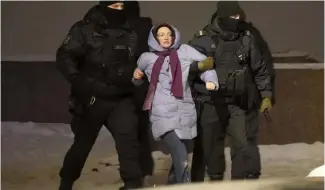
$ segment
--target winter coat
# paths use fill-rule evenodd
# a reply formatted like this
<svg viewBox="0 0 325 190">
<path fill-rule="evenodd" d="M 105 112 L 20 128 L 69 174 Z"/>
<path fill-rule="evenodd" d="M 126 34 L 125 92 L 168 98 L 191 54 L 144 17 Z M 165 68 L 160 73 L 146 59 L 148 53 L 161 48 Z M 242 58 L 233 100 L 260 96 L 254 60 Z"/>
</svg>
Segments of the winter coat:
<svg viewBox="0 0 325 190">
<path fill-rule="evenodd" d="M 171 92 L 172 75 L 169 63 L 169 55 L 165 59 L 159 74 L 159 79 L 150 112 L 150 119 L 152 126 L 152 132 L 155 139 L 158 140 L 161 136 L 170 131 L 174 131 L 180 139 L 192 139 L 197 136 L 197 115 L 188 80 L 189 71 L 191 63 L 195 61 L 201 61 L 207 58 L 207 57 L 188 45 L 184 44 L 180 45 L 180 33 L 176 28 L 172 26 L 175 33 L 175 41 L 171 48 L 177 49 L 178 56 L 180 61 L 182 73 L 183 97 L 182 99 L 178 99 L 173 96 Z M 138 68 L 144 71 L 150 81 L 153 66 L 158 57 L 154 52 L 157 51 L 165 51 L 165 49 L 159 45 L 158 41 L 155 38 L 152 31 L 153 27 L 149 35 L 148 42 L 151 52 L 143 53 L 138 60 Z M 209 81 L 215 83 L 218 87 L 218 81 L 216 73 L 214 70 L 210 70 L 201 74 L 200 78 L 207 83 Z"/>
</svg>

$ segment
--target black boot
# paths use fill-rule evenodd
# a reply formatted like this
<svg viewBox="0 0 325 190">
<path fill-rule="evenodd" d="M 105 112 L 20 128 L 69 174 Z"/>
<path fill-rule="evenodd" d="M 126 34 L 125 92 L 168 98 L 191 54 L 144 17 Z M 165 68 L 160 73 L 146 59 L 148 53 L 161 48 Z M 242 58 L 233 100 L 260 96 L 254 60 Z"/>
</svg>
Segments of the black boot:
<svg viewBox="0 0 325 190">
<path fill-rule="evenodd" d="M 129 188 L 124 185 L 125 186 L 120 187 L 119 190 L 129 190 Z"/>
<path fill-rule="evenodd" d="M 59 188 L 59 190 L 72 190 L 73 184 L 74 182 L 69 181 L 61 180 Z"/>
<path fill-rule="evenodd" d="M 124 186 L 120 187 L 119 190 L 129 190 L 141 188 L 143 187 L 142 184 L 141 180 L 133 183 L 124 183 Z"/>
<path fill-rule="evenodd" d="M 131 190 L 135 189 L 142 188 L 141 184 L 140 186 L 131 186 L 125 185 L 121 187 L 120 186 L 119 190 Z"/>
<path fill-rule="evenodd" d="M 222 181 L 224 179 L 224 175 L 222 174 L 218 174 L 216 175 L 210 175 L 209 177 L 211 182 L 212 181 Z"/>
<path fill-rule="evenodd" d="M 151 187 L 155 184 L 152 183 L 152 176 L 150 175 L 147 175 L 143 176 L 142 182 L 142 186 L 145 187 Z"/>
<path fill-rule="evenodd" d="M 246 177 L 247 180 L 255 180 L 259 179 L 260 174 L 248 174 Z"/>
</svg>

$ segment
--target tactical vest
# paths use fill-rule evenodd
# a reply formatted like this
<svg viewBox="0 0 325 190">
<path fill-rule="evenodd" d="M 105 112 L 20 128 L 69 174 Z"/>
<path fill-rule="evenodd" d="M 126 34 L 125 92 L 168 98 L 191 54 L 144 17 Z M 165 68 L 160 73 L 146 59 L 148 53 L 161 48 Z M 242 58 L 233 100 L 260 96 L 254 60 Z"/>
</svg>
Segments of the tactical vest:
<svg viewBox="0 0 325 190">
<path fill-rule="evenodd" d="M 128 41 L 129 40 L 124 37 L 120 37 L 107 42 L 108 45 L 111 51 L 109 57 L 107 54 L 107 61 L 103 66 L 103 77 L 107 80 L 105 80 L 107 84 L 117 85 L 118 86 L 123 85 L 127 85 L 131 84 L 130 81 L 133 75 L 133 72 L 136 67 L 135 66 L 135 62 L 133 59 L 133 53 Z"/>
<path fill-rule="evenodd" d="M 247 91 L 248 85 L 252 83 L 252 74 L 250 70 L 249 64 L 250 60 L 250 47 L 251 39 L 248 33 L 243 33 L 238 35 L 238 37 L 233 40 L 225 40 L 218 36 L 211 36 L 217 46 L 214 56 L 215 64 L 215 69 L 217 73 L 219 82 L 219 87 L 218 94 L 224 96 L 240 96 L 244 95 Z"/>
<path fill-rule="evenodd" d="M 102 32 L 98 32 L 95 30 L 91 33 L 91 38 L 88 43 L 89 48 L 85 58 L 85 68 L 83 69 L 87 74 L 104 82 L 108 85 L 125 86 L 132 86 L 131 80 L 133 72 L 136 67 L 136 61 L 134 57 L 134 53 L 136 44 L 136 36 L 134 33 L 128 32 L 121 30 L 116 30 L 113 32 L 109 30 Z"/>
</svg>

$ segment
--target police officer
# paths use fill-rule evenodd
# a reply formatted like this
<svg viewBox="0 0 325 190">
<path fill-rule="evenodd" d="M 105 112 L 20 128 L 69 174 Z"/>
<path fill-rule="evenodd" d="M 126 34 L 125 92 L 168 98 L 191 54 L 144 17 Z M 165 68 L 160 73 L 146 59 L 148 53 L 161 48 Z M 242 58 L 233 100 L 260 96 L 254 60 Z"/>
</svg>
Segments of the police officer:
<svg viewBox="0 0 325 190">
<path fill-rule="evenodd" d="M 114 138 L 120 165 L 120 175 L 125 185 L 119 189 L 130 189 L 142 187 L 142 177 L 139 156 L 139 148 L 137 116 L 133 98 L 134 89 L 131 81 L 133 72 L 136 67 L 136 62 L 134 56 L 136 49 L 137 38 L 135 33 L 126 21 L 126 16 L 123 8 L 124 4 L 119 1 L 100 1 L 99 4 L 90 9 L 83 20 L 76 22 L 71 28 L 66 38 L 57 51 L 56 61 L 58 69 L 71 84 L 70 110 L 73 114 L 71 125 L 72 130 L 75 136 L 74 141 L 66 155 L 60 172 L 61 182 L 59 190 L 71 190 L 74 182 L 79 178 L 85 162 L 103 124 L 111 133 Z"/>
<path fill-rule="evenodd" d="M 148 111 L 142 111 L 142 107 L 144 102 L 149 85 L 148 79 L 144 75 L 143 80 L 143 84 L 136 87 L 135 90 L 135 98 L 136 108 L 139 118 L 139 140 L 141 145 L 140 154 L 141 159 L 140 160 L 141 165 L 143 174 L 143 180 L 144 186 L 149 186 L 153 173 L 154 167 L 154 163 L 153 158 L 151 153 L 152 151 L 151 146 L 152 134 L 149 128 L 149 115 Z M 136 60 L 140 57 L 142 53 L 149 51 L 148 40 L 149 33 L 152 26 L 152 22 L 151 18 L 145 17 L 140 17 L 140 7 L 138 1 L 124 1 L 124 8 L 127 14 L 128 20 L 137 35 L 137 46 L 135 54 Z"/>
<path fill-rule="evenodd" d="M 243 12 L 237 1 L 219 1 L 217 10 L 212 16 L 210 24 L 206 26 L 203 30 L 199 31 L 191 41 L 190 45 L 208 56 L 214 56 L 215 60 L 215 68 L 219 78 L 220 86 L 218 92 L 207 92 L 203 91 L 199 80 L 194 81 L 193 89 L 197 102 L 199 127 L 198 136 L 195 141 L 192 164 L 192 181 L 203 181 L 206 168 L 211 181 L 212 180 L 222 180 L 224 176 L 225 166 L 225 160 L 224 151 L 226 134 L 230 136 L 232 168 L 231 173 L 232 179 L 256 179 L 261 175 L 260 157 L 257 138 L 259 125 L 259 116 L 258 111 L 263 112 L 269 111 L 272 107 L 273 87 L 271 83 L 272 71 L 264 60 L 255 38 L 249 31 L 244 30 L 240 27 L 243 21 Z"/>
</svg>

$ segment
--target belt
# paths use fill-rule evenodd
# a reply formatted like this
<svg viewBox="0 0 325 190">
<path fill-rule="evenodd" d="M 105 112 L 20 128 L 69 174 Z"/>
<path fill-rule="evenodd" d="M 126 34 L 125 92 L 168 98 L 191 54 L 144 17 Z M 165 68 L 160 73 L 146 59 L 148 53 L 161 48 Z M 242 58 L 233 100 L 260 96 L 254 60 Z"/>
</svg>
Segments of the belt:
<svg viewBox="0 0 325 190">
<path fill-rule="evenodd" d="M 231 104 L 236 102 L 237 100 L 237 98 L 233 96 L 231 97 L 214 97 L 203 95 L 199 95 L 193 98 L 195 102 L 201 103 L 216 104 Z"/>
</svg>

